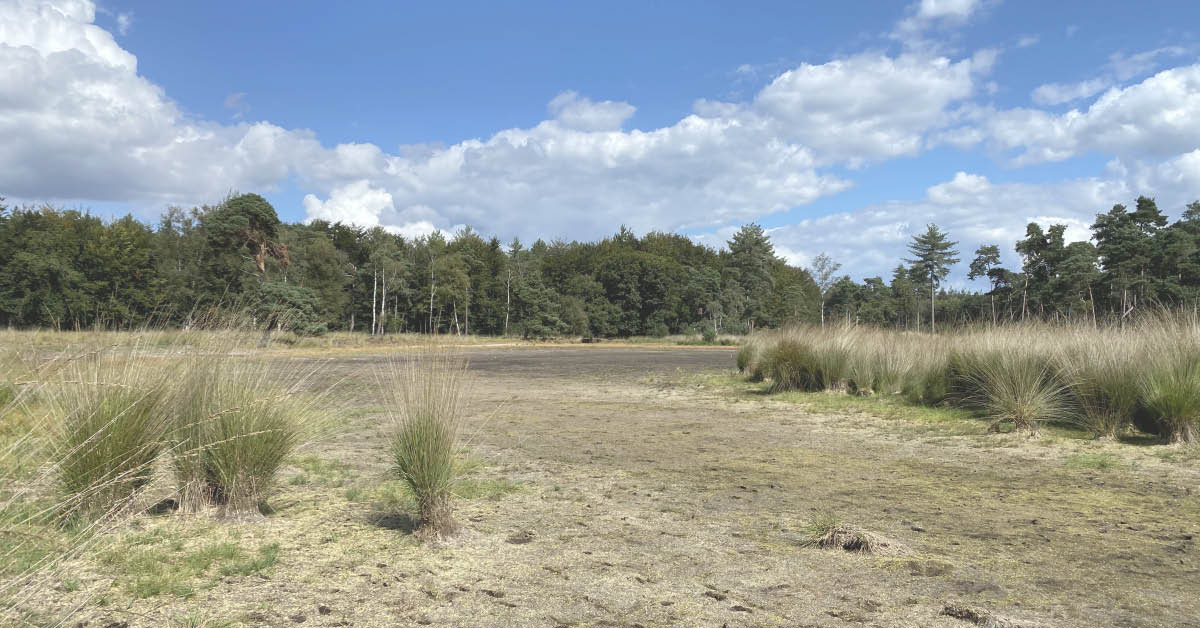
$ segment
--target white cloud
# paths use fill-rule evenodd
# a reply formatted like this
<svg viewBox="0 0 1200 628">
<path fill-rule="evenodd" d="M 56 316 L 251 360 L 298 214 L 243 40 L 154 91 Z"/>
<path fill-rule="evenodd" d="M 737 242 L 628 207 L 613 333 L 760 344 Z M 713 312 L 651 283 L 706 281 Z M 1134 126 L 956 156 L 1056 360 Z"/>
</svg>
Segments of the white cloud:
<svg viewBox="0 0 1200 628">
<path fill-rule="evenodd" d="M 635 113 L 636 108 L 624 102 L 606 101 L 596 103 L 582 96 L 574 91 L 566 91 L 553 98 L 548 105 L 548 110 L 560 124 L 569 129 L 584 131 L 608 131 L 619 130 L 624 122 Z"/>
<path fill-rule="evenodd" d="M 1169 158 L 1200 147 L 1200 64 L 1163 70 L 1137 84 L 1108 90 L 1084 111 L 1073 109 L 1062 114 L 1022 108 L 999 111 L 981 109 L 971 112 L 978 128 L 957 129 L 943 136 L 942 140 L 964 147 L 972 139 L 986 139 L 995 149 L 1020 151 L 1012 161 L 1017 165 L 1063 160 L 1092 150 L 1124 159 Z"/>
<path fill-rule="evenodd" d="M 137 74 L 137 59 L 117 45 L 111 34 L 93 24 L 95 6 L 83 2 L 57 6 L 26 0 L 0 10 L 0 69 L 8 79 L 0 87 L 0 187 L 15 197 L 55 200 L 135 201 L 156 212 L 166 202 L 186 203 L 215 200 L 231 189 L 266 190 L 291 177 L 309 194 L 303 204 L 308 216 L 394 226 L 471 224 L 490 232 L 591 237 L 624 222 L 639 230 L 712 228 L 784 211 L 845 189 L 852 183 L 822 170 L 837 164 L 859 165 L 922 151 L 924 134 L 941 127 L 952 109 L 971 97 L 977 76 L 987 71 L 996 56 L 988 50 L 966 59 L 919 54 L 855 56 L 822 64 L 806 64 L 777 76 L 756 98 L 744 103 L 697 102 L 695 113 L 662 128 L 623 130 L 636 108 L 618 100 L 593 101 L 575 92 L 563 92 L 549 103 L 550 118 L 530 128 L 509 129 L 449 146 L 410 146 L 391 154 L 370 143 L 322 147 L 312 132 L 284 129 L 266 122 L 223 125 L 189 118 L 160 88 Z M 237 114 L 248 110 L 244 94 L 234 92 L 224 103 Z M 929 5 L 927 16 L 952 16 L 959 8 Z"/>
<path fill-rule="evenodd" d="M 1113 84 L 1106 78 L 1095 78 L 1075 83 L 1049 83 L 1041 85 L 1034 89 L 1031 94 L 1032 100 L 1039 105 L 1056 105 L 1090 98 Z"/>
<path fill-rule="evenodd" d="M 1160 57 L 1181 57 L 1188 54 L 1188 50 L 1180 46 L 1168 46 L 1132 54 L 1117 52 L 1110 55 L 1109 60 L 1106 66 L 1118 81 L 1124 81 L 1144 75 L 1162 66 Z"/>
<path fill-rule="evenodd" d="M 320 147 L 309 132 L 285 130 L 268 123 L 222 126 L 188 118 L 156 85 L 137 75 L 137 59 L 116 43 L 110 33 L 90 23 L 95 19 L 95 6 L 84 2 L 54 4 L 25 0 L 0 6 L 0 94 L 0 179 L 0 188 L 15 197 L 55 200 L 134 201 L 160 203 L 205 201 L 219 198 L 232 188 L 268 190 L 295 169 L 295 164 Z"/>
<path fill-rule="evenodd" d="M 804 64 L 777 77 L 757 95 L 754 105 L 757 112 L 779 123 L 782 133 L 815 150 L 826 161 L 846 161 L 856 166 L 865 161 L 918 153 L 922 149 L 924 133 L 945 124 L 948 108 L 971 97 L 975 75 L 989 70 L 995 56 L 984 54 L 955 62 L 947 58 L 907 54 L 894 58 L 881 55 L 865 54 L 817 65 Z"/>
<path fill-rule="evenodd" d="M 962 26 L 989 3 L 985 0 L 919 0 L 907 7 L 907 17 L 898 22 L 890 37 L 913 49 L 934 50 L 940 48 L 939 44 L 926 39 L 926 32 L 935 29 L 944 29 Z"/>
<path fill-rule="evenodd" d="M 1040 41 L 1040 37 L 1035 35 L 1028 35 L 1020 37 L 1015 45 L 1019 48 L 1026 48 L 1035 45 Z"/>
<path fill-rule="evenodd" d="M 368 181 L 364 179 L 334 188 L 328 200 L 322 201 L 312 194 L 307 194 L 302 200 L 308 220 L 318 219 L 333 222 L 342 221 L 364 227 L 372 227 L 381 224 L 381 218 L 386 211 L 390 215 L 394 210 L 392 195 L 382 189 L 372 187 Z"/>
<path fill-rule="evenodd" d="M 923 199 L 874 204 L 858 210 L 809 219 L 770 231 L 774 243 L 794 259 L 808 259 L 823 251 L 842 263 L 857 277 L 880 275 L 887 279 L 896 265 L 909 255 L 906 248 L 913 236 L 924 230 L 926 223 L 935 223 L 958 243 L 961 261 L 953 275 L 961 279 L 976 249 L 983 244 L 998 244 L 1009 268 L 1019 264 L 1013 249 L 1015 242 L 1023 238 L 1027 223 L 1034 222 L 1047 226 L 1058 223 L 1067 225 L 1068 241 L 1087 240 L 1096 213 L 1107 211 L 1115 202 L 1127 203 L 1136 195 L 1124 181 L 1113 179 L 1079 179 L 1053 184 L 994 184 L 982 175 L 958 172 L 952 180 L 929 187 Z"/>
<path fill-rule="evenodd" d="M 131 29 L 133 22 L 133 12 L 119 12 L 116 17 L 116 21 L 119 34 L 123 36 L 127 35 Z"/>
</svg>

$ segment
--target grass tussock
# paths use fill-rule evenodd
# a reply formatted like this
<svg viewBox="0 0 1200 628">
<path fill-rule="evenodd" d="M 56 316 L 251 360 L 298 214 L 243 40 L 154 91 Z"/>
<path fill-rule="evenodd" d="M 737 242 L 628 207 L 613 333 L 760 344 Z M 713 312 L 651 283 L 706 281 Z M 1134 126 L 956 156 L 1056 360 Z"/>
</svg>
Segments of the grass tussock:
<svg viewBox="0 0 1200 628">
<path fill-rule="evenodd" d="M 770 392 L 844 392 L 865 396 L 897 396 L 911 404 L 961 407 L 988 419 L 997 432 L 1011 430 L 1036 436 L 1047 424 L 1086 430 L 1097 438 L 1119 439 L 1140 430 L 1160 437 L 1164 442 L 1186 444 L 1200 443 L 1200 318 L 1162 315 L 1115 327 L 1038 324 L 972 328 L 936 335 L 848 326 L 804 327 L 762 332 L 749 338 L 737 355 L 738 369 L 752 381 L 762 378 Z"/>
<path fill-rule="evenodd" d="M 452 500 L 455 488 L 461 476 L 460 466 L 456 461 L 469 384 L 464 356 L 450 348 L 430 346 L 408 356 L 393 359 L 377 375 L 391 419 L 389 430 L 389 448 L 395 474 L 408 488 L 416 503 L 419 536 L 434 539 L 452 534 L 457 529 L 452 514 Z"/>
<path fill-rule="evenodd" d="M 136 348 L 130 351 L 96 350 L 77 357 L 51 377 L 44 388 L 49 417 L 45 439 L 55 464 L 56 482 L 66 504 L 78 513 L 94 517 L 128 505 L 151 480 L 154 462 L 160 451 L 169 422 L 170 411 L 165 402 L 169 374 L 158 359 L 143 355 Z"/>
<path fill-rule="evenodd" d="M 255 360 L 237 360 L 219 355 L 194 358 L 184 369 L 171 398 L 172 422 L 168 435 L 171 466 L 180 495 L 180 505 L 186 511 L 195 511 L 214 504 L 230 515 L 251 515 L 257 513 L 276 483 L 276 476 L 286 460 L 303 445 L 320 437 L 330 426 L 330 388 L 313 385 L 315 369 L 266 368 Z"/>
<path fill-rule="evenodd" d="M 810 520 L 805 527 L 806 537 L 802 543 L 803 547 L 815 547 L 825 549 L 840 549 L 848 552 L 878 555 L 903 555 L 908 553 L 907 548 L 895 541 L 882 536 L 842 522 L 834 515 L 827 513 Z"/>
</svg>

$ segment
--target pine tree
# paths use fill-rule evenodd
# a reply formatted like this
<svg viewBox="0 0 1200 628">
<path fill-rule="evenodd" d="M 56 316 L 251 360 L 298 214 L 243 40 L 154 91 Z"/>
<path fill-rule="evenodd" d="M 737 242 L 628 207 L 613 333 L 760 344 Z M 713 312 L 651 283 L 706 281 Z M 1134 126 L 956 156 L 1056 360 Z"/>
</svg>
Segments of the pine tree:
<svg viewBox="0 0 1200 628">
<path fill-rule="evenodd" d="M 936 290 L 941 281 L 948 275 L 950 267 L 960 261 L 956 256 L 959 252 L 954 248 L 958 243 L 947 240 L 947 234 L 943 232 L 934 224 L 929 223 L 925 233 L 914 236 L 908 248 L 915 258 L 905 259 L 929 281 L 931 296 L 931 331 L 936 333 Z"/>
</svg>

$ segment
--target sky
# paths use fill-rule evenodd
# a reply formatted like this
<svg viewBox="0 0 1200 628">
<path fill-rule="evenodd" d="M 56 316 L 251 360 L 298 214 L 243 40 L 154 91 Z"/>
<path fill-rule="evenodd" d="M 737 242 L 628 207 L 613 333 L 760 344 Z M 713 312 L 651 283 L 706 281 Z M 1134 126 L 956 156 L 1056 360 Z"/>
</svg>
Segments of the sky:
<svg viewBox="0 0 1200 628">
<path fill-rule="evenodd" d="M 166 207 L 217 203 L 232 191 L 262 193 L 285 221 L 338 220 L 414 236 L 469 227 L 501 238 L 598 240 L 626 224 L 636 232 L 675 231 L 719 249 L 741 225 L 754 221 L 767 228 L 779 254 L 801 267 L 824 251 L 855 278 L 891 274 L 912 236 L 934 222 L 960 244 L 959 282 L 977 246 L 996 242 L 1015 265 L 1012 247 L 1030 221 L 1066 224 L 1071 239 L 1085 239 L 1096 214 L 1146 194 L 1174 219 L 1200 190 L 1200 2 L 1039 2 L 1011 0 L 680 2 L 198 2 L 50 0 L 0 0 L 0 194 L 11 203 L 53 203 L 107 216 L 131 214 L 152 222 Z"/>
</svg>

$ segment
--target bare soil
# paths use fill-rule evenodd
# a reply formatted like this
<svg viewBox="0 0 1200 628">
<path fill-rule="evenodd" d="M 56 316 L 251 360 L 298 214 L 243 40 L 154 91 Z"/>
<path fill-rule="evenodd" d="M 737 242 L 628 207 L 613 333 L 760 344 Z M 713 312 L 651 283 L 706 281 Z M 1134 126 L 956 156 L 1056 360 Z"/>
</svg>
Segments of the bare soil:
<svg viewBox="0 0 1200 628">
<path fill-rule="evenodd" d="M 583 347 L 480 347 L 467 350 L 475 378 L 468 446 L 479 465 L 455 506 L 461 534 L 441 544 L 421 544 L 411 535 L 411 518 L 389 506 L 377 488 L 389 480 L 382 430 L 387 416 L 370 394 L 377 355 L 337 355 L 326 368 L 357 391 L 339 434 L 313 448 L 286 475 L 265 519 L 245 522 L 199 521 L 174 515 L 142 517 L 124 531 L 131 549 L 157 543 L 166 557 L 209 542 L 232 539 L 248 551 L 278 542 L 278 561 L 252 574 L 220 576 L 210 568 L 185 591 L 136 594 L 119 566 L 81 560 L 78 588 L 44 602 L 49 610 L 85 605 L 71 623 L 86 626 L 619 626 L 974 626 L 1200 626 L 1200 497 L 1196 462 L 1164 460 L 1150 446 L 1030 441 L 1018 436 L 943 433 L 860 412 L 813 412 L 802 405 L 726 385 L 734 362 L 732 350 L 709 348 L 638 348 L 600 345 Z M 888 539 L 907 551 L 876 555 L 807 546 L 807 524 L 823 516 Z M 1070 466 L 1069 457 L 1099 450 L 1121 462 L 1105 470 Z"/>
</svg>

